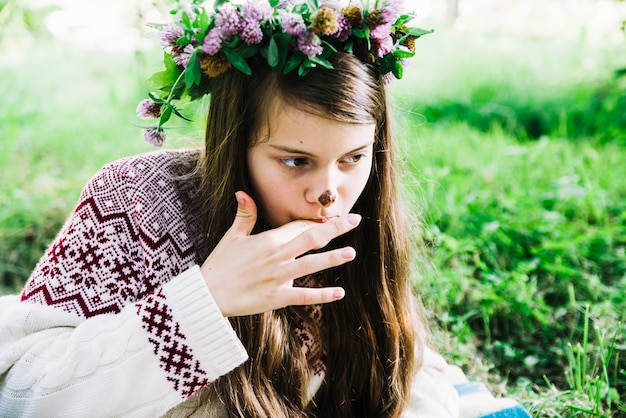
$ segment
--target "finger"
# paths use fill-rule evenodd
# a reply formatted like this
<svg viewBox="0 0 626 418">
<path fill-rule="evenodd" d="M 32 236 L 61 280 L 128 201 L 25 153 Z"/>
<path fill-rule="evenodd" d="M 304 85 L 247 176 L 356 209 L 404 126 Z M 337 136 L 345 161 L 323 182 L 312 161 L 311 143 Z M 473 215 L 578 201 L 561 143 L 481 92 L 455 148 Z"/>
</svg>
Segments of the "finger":
<svg viewBox="0 0 626 418">
<path fill-rule="evenodd" d="M 349 214 L 334 219 L 329 222 L 311 227 L 299 234 L 286 245 L 283 248 L 287 257 L 291 258 L 295 258 L 311 250 L 323 248 L 333 239 L 348 232 L 358 226 L 361 220 L 361 216 L 357 214 Z"/>
<path fill-rule="evenodd" d="M 231 227 L 225 235 L 227 236 L 236 237 L 249 235 L 253 229 L 257 219 L 257 209 L 254 200 L 246 193 L 242 191 L 236 191 L 235 196 L 238 204 L 235 218 Z"/>
<path fill-rule="evenodd" d="M 292 240 L 299 235 L 309 229 L 320 225 L 319 223 L 307 220 L 295 220 L 274 229 L 265 232 L 266 235 L 272 238 L 272 243 L 278 247 L 282 248 L 286 245 L 290 245 Z"/>
<path fill-rule="evenodd" d="M 353 260 L 356 258 L 356 251 L 351 247 L 346 247 L 319 253 L 305 255 L 284 266 L 284 277 L 301 277 L 344 264 Z"/>
<path fill-rule="evenodd" d="M 340 287 L 308 288 L 299 287 L 293 287 L 289 288 L 286 288 L 281 296 L 282 301 L 285 306 L 298 305 L 296 306 L 330 303 L 342 299 L 345 295 L 345 290 Z"/>
</svg>

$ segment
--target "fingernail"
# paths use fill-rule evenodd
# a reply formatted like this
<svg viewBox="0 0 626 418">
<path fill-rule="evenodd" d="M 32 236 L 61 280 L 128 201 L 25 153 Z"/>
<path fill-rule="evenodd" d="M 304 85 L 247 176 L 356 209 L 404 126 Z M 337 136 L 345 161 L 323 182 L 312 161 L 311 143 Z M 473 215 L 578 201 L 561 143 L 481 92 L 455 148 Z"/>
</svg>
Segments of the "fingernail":
<svg viewBox="0 0 626 418">
<path fill-rule="evenodd" d="M 345 290 L 342 288 L 337 288 L 339 289 L 335 289 L 333 293 L 333 297 L 336 299 L 340 299 L 344 297 L 345 295 Z"/>
<path fill-rule="evenodd" d="M 239 206 L 244 206 L 244 200 L 242 196 L 242 193 L 238 191 L 238 192 L 235 193 L 236 200 Z"/>
<path fill-rule="evenodd" d="M 362 218 L 361 215 L 357 214 L 352 214 L 352 213 L 347 215 L 347 219 L 349 224 L 355 226 L 359 224 Z"/>
<path fill-rule="evenodd" d="M 346 247 L 348 248 L 344 248 L 341 253 L 342 257 L 346 259 L 353 259 L 356 255 L 356 251 L 351 247 Z"/>
</svg>

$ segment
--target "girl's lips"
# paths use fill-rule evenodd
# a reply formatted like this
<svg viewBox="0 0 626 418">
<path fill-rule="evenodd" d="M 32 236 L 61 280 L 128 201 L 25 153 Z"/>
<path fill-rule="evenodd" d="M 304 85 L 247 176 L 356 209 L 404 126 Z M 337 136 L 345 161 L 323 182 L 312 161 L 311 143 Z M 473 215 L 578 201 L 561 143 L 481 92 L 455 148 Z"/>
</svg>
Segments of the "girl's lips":
<svg viewBox="0 0 626 418">
<path fill-rule="evenodd" d="M 329 221 L 334 218 L 336 218 L 339 216 L 331 216 L 327 217 L 324 217 L 312 219 L 312 221 L 319 223 L 325 223 Z"/>
</svg>

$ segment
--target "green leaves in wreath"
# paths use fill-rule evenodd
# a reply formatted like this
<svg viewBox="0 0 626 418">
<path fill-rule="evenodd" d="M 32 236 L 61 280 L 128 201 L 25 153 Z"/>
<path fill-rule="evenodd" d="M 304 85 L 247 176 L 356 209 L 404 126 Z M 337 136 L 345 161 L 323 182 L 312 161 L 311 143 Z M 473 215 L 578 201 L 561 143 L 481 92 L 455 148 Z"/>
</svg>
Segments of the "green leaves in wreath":
<svg viewBox="0 0 626 418">
<path fill-rule="evenodd" d="M 161 129 L 164 124 L 167 123 L 173 114 L 187 121 L 191 121 L 192 120 L 184 116 L 176 106 L 172 102 L 172 100 L 169 96 L 167 99 L 163 99 L 150 92 L 148 95 L 154 102 L 162 106 L 161 109 L 161 113 L 158 124 L 158 128 Z"/>
<path fill-rule="evenodd" d="M 164 91 L 166 88 L 169 93 L 169 90 L 180 76 L 181 72 L 178 68 L 171 55 L 165 52 L 163 61 L 165 68 L 165 70 L 156 73 L 151 76 L 147 81 L 148 85 L 154 89 Z"/>
<path fill-rule="evenodd" d="M 188 62 L 187 66 L 184 71 L 184 75 L 185 85 L 187 89 L 191 89 L 194 85 L 199 85 L 201 80 L 202 75 L 202 71 L 200 65 L 200 61 L 198 57 L 198 50 L 196 49 L 191 56 Z"/>
</svg>

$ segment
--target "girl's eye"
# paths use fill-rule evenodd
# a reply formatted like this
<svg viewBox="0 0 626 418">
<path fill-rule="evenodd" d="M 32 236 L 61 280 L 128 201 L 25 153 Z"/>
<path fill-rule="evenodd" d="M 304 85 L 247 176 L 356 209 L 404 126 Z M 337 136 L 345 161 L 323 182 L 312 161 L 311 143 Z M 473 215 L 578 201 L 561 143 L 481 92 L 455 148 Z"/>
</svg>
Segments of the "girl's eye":
<svg viewBox="0 0 626 418">
<path fill-rule="evenodd" d="M 363 156 L 363 154 L 359 154 L 351 156 L 345 158 L 344 160 L 345 162 L 350 164 L 354 164 L 358 163 Z"/>
<path fill-rule="evenodd" d="M 308 162 L 305 158 L 297 157 L 295 158 L 284 158 L 280 159 L 281 163 L 290 168 L 297 168 L 305 165 L 309 163 Z"/>
</svg>

